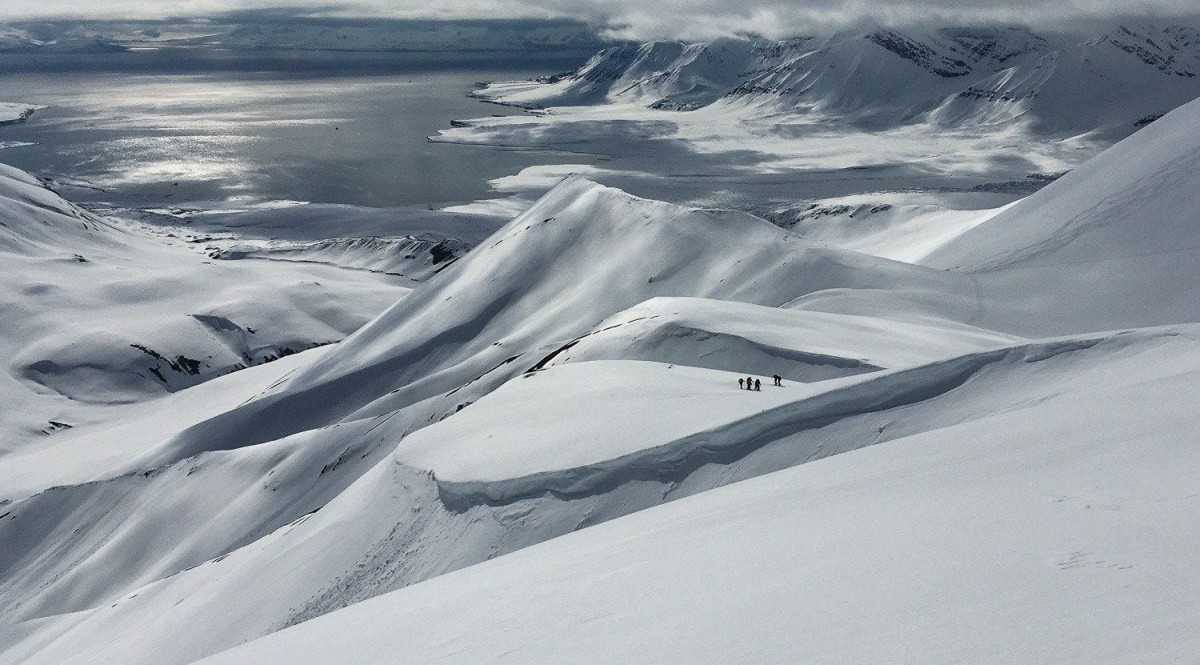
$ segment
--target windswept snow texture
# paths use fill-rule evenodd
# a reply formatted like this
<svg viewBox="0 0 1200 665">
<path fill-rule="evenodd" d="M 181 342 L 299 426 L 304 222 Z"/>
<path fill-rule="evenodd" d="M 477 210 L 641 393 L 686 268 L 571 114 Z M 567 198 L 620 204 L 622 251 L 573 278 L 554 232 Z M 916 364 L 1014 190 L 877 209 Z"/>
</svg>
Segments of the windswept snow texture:
<svg viewBox="0 0 1200 665">
<path fill-rule="evenodd" d="M 395 303 L 337 343 L 127 404 L 90 407 L 43 440 L 0 456 L 0 660 L 17 663 L 630 662 L 1165 662 L 1194 654 L 1200 505 L 1196 499 L 1200 312 L 1194 295 L 1200 102 L 1192 101 L 1017 204 L 943 214 L 910 200 L 912 216 L 889 208 L 866 220 L 843 211 L 841 232 L 768 221 L 744 212 L 688 207 L 646 199 L 578 177 L 565 179 L 525 211 L 420 282 L 373 272 L 366 251 L 323 264 L 245 258 L 220 262 L 194 250 L 229 251 L 215 218 L 174 227 L 94 218 L 13 172 L 0 202 L 21 224 L 1 227 L 26 295 L 40 262 L 65 270 L 64 253 L 85 250 L 87 263 L 134 265 L 128 251 L 213 278 L 192 294 L 228 298 L 223 270 L 238 270 L 260 301 L 264 274 L 317 269 L 347 291 L 361 278 L 386 285 Z M 892 34 L 867 41 L 947 85 L 1044 47 L 1028 36 L 960 59 Z M 328 259 L 346 233 L 307 238 L 318 216 L 293 236 L 243 234 L 242 244 L 308 261 L 315 244 Z M 36 322 L 51 340 L 75 330 L 12 295 L 4 320 Z M 17 432 L 47 397 L 16 377 L 4 389 L 27 402 L 1 426 Z M 243 319 L 210 307 L 190 319 L 227 338 Z M 141 317 L 147 281 L 128 280 L 143 289 L 100 310 Z M 315 279 L 282 313 L 314 305 L 329 287 Z M 26 356 L 41 343 L 16 325 L 4 341 Z M 1182 55 L 1154 73 L 1181 79 Z M 690 80 L 688 100 L 705 99 L 705 86 Z M 748 374 L 763 381 L 759 392 L 737 386 Z"/>
<path fill-rule="evenodd" d="M 440 663 L 662 662 L 666 663 L 861 662 L 1065 662 L 1116 663 L 1186 661 L 1200 646 L 1200 636 L 1185 627 L 1200 621 L 1194 598 L 1200 588 L 1191 572 L 1200 562 L 1194 543 L 1200 532 L 1193 481 L 1200 468 L 1191 438 L 1200 421 L 1189 404 L 1194 397 L 1198 350 L 1193 330 L 1189 343 L 1172 342 L 1083 372 L 1067 392 L 993 415 L 748 480 L 572 534 L 348 608 L 218 655 L 204 663 L 367 663 L 397 661 Z"/>
</svg>

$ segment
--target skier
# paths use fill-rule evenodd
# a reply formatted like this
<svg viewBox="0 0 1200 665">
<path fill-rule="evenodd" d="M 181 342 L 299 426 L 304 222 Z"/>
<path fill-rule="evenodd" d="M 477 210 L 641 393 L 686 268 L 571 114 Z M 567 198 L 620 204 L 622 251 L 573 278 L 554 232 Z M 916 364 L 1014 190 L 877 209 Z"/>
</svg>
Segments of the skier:
<svg viewBox="0 0 1200 665">
<path fill-rule="evenodd" d="M 782 377 L 779 375 L 773 375 L 774 383 L 775 386 L 781 386 Z"/>
<path fill-rule="evenodd" d="M 754 384 L 755 382 L 755 390 L 757 391 L 761 391 L 761 382 L 759 379 L 755 379 Z"/>
<path fill-rule="evenodd" d="M 739 377 L 738 381 L 739 385 L 739 389 L 744 389 L 744 387 L 745 379 L 740 377 Z"/>
<path fill-rule="evenodd" d="M 745 380 L 746 382 L 746 389 L 748 390 L 752 390 L 753 388 L 753 378 L 748 376 Z"/>
</svg>

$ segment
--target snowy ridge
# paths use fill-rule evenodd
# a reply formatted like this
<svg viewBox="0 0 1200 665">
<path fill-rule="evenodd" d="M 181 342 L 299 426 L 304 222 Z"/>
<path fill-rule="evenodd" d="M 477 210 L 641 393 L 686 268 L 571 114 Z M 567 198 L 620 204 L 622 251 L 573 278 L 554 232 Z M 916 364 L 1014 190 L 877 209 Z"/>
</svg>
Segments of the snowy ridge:
<svg viewBox="0 0 1200 665">
<path fill-rule="evenodd" d="M 582 334 L 608 316 L 655 296 L 683 294 L 777 306 L 812 292 L 839 287 L 970 295 L 970 286 L 942 272 L 810 244 L 758 218 L 737 212 L 694 210 L 641 199 L 580 179 L 568 180 L 470 254 L 437 275 L 343 343 L 328 356 L 292 376 L 281 390 L 183 434 L 164 460 L 230 445 L 211 431 L 226 431 L 233 421 L 242 422 L 236 445 L 247 445 L 290 434 L 300 428 L 339 421 L 383 398 L 395 410 L 454 389 L 516 356 L 554 348 Z M 653 248 L 666 244 L 678 250 L 658 258 Z M 280 419 L 275 413 L 299 414 Z"/>
<path fill-rule="evenodd" d="M 682 297 L 655 297 L 606 319 L 590 332 L 559 347 L 536 364 L 535 369 L 573 363 L 615 359 L 638 360 L 760 375 L 778 373 L 787 380 L 809 383 L 885 369 L 914 366 L 992 346 L 1000 346 L 1018 341 L 1015 337 L 989 332 L 941 319 L 898 320 L 786 309 L 709 299 Z"/>
<path fill-rule="evenodd" d="M 455 480 L 453 467 L 439 478 L 437 467 L 431 469 L 442 500 L 449 508 L 462 513 L 477 504 L 500 505 L 548 494 L 566 501 L 604 493 L 622 484 L 646 480 L 669 483 L 679 482 L 706 464 L 728 464 L 765 445 L 807 430 L 823 427 L 842 419 L 887 410 L 933 399 L 958 387 L 988 366 L 1000 363 L 1035 363 L 1062 354 L 1088 349 L 1110 337 L 1055 341 L 975 354 L 916 368 L 874 375 L 859 381 L 839 381 L 824 392 L 703 431 L 657 446 L 640 448 L 634 452 L 607 459 L 590 459 L 580 466 L 504 479 Z M 436 426 L 418 432 L 397 454 L 398 459 L 405 460 L 413 447 L 419 448 L 430 439 L 461 442 L 461 432 L 479 424 L 469 417 L 458 422 L 458 437 L 447 436 Z M 434 456 L 446 454 L 439 449 Z M 503 399 L 500 392 L 493 399 Z"/>
</svg>

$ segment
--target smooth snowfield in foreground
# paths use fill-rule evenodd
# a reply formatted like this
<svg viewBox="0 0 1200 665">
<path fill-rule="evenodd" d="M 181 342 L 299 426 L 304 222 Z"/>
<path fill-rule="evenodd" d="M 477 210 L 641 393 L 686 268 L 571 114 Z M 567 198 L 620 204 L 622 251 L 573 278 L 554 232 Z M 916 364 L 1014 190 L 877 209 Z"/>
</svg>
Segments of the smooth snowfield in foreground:
<svg viewBox="0 0 1200 665">
<path fill-rule="evenodd" d="M 1096 373 L 1094 385 L 986 419 L 917 435 L 751 479 L 590 528 L 333 613 L 205 661 L 209 663 L 556 663 L 561 662 L 760 663 L 769 662 L 1074 663 L 1176 662 L 1200 649 L 1196 605 L 1200 500 L 1192 483 L 1200 468 L 1194 437 L 1200 418 L 1190 405 L 1200 372 L 1200 346 L 1191 331 L 1187 342 L 1162 340 L 1154 350 Z"/>
</svg>

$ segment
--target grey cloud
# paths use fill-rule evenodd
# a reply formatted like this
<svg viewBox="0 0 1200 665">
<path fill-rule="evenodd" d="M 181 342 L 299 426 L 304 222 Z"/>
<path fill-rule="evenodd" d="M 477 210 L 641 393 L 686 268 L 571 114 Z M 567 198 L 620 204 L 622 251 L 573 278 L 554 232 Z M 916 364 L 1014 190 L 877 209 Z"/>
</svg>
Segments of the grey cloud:
<svg viewBox="0 0 1200 665">
<path fill-rule="evenodd" d="M 1042 27 L 1113 18 L 1171 19 L 1198 15 L 1196 0 L 913 0 L 434 0 L 352 0 L 335 6 L 316 0 L 99 0 L 83 4 L 76 0 L 4 0 L 4 16 L 10 20 L 61 16 L 103 18 L 163 18 L 171 16 L 209 16 L 224 13 L 285 8 L 311 15 L 354 16 L 383 16 L 399 18 L 572 18 L 585 20 L 611 36 L 636 39 L 659 38 L 704 38 L 722 35 L 751 33 L 780 37 L 842 27 L 865 21 L 894 25 L 935 22 L 960 24 L 1025 23 Z"/>
</svg>

